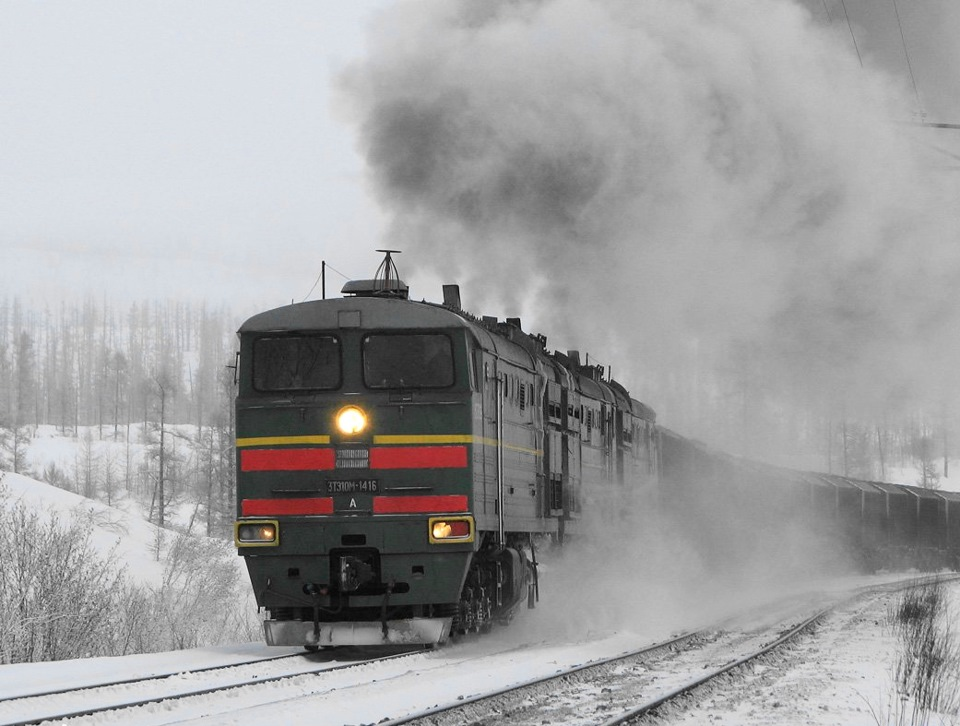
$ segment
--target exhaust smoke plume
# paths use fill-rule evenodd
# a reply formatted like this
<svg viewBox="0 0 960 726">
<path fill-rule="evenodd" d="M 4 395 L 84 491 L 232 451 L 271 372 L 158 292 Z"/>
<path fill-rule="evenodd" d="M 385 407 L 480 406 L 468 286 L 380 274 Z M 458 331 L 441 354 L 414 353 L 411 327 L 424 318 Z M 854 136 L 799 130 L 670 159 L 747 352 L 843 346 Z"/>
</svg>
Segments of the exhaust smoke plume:
<svg viewBox="0 0 960 726">
<path fill-rule="evenodd" d="M 775 390 L 783 397 L 872 413 L 897 402 L 956 390 L 958 316 L 953 294 L 960 280 L 956 180 L 926 166 L 909 120 L 910 92 L 879 71 L 861 68 L 845 34 L 817 23 L 803 7 L 787 0 L 477 0 L 421 0 L 396 4 L 371 30 L 369 55 L 342 78 L 343 102 L 356 121 L 376 194 L 393 216 L 390 244 L 464 286 L 468 307 L 479 314 L 485 306 L 524 317 L 525 325 L 614 363 L 615 374 L 681 432 L 704 435 L 703 400 L 716 395 L 717 379 Z"/>
</svg>

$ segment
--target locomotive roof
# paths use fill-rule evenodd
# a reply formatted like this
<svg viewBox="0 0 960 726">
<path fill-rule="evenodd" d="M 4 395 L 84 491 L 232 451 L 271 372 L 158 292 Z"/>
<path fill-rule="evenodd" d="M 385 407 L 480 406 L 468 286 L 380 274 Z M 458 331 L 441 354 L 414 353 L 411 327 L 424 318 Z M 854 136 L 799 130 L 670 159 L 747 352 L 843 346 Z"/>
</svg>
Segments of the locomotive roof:
<svg viewBox="0 0 960 726">
<path fill-rule="evenodd" d="M 542 345 L 515 326 L 499 324 L 494 331 L 484 322 L 465 313 L 435 304 L 390 297 L 368 297 L 360 296 L 305 302 L 283 306 L 254 315 L 244 322 L 237 332 L 241 334 L 296 331 L 301 330 L 331 331 L 344 328 L 416 330 L 421 329 L 465 328 L 484 347 L 503 358 L 532 371 L 539 369 L 547 375 L 558 364 L 542 349 Z M 631 398 L 623 387 L 613 381 L 594 381 L 581 374 L 580 369 L 569 369 L 576 389 L 593 397 L 617 404 L 640 418 L 655 421 L 656 414 L 652 409 Z"/>
<path fill-rule="evenodd" d="M 445 328 L 468 327 L 468 322 L 456 313 L 439 306 L 394 298 L 364 297 L 350 297 L 293 304 L 263 312 L 250 318 L 242 324 L 239 333 L 299 330 L 334 330 L 344 327 L 419 329 L 417 328 Z M 359 319 L 341 313 L 359 313 Z"/>
</svg>

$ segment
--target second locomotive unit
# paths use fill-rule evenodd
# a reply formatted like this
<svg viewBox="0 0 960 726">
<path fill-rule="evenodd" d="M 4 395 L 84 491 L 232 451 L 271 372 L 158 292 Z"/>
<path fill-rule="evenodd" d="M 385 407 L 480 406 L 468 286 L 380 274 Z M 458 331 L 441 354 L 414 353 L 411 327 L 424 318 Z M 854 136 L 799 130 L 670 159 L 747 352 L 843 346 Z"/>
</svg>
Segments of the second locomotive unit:
<svg viewBox="0 0 960 726">
<path fill-rule="evenodd" d="M 583 480 L 605 486 L 655 487 L 659 471 L 659 440 L 652 411 L 604 376 L 602 368 L 580 365 L 577 354 L 547 354 L 544 337 L 524 334 L 518 320 L 477 319 L 461 311 L 457 287 L 444 286 L 444 305 L 410 301 L 388 251 L 375 279 L 346 283 L 344 298 L 290 305 L 254 316 L 240 327 L 237 415 L 238 520 L 235 525 L 236 544 L 247 565 L 259 607 L 266 609 L 265 631 L 268 644 L 319 647 L 353 644 L 442 643 L 450 634 L 485 629 L 536 597 L 536 543 L 545 538 L 559 540 L 579 530 Z"/>
</svg>

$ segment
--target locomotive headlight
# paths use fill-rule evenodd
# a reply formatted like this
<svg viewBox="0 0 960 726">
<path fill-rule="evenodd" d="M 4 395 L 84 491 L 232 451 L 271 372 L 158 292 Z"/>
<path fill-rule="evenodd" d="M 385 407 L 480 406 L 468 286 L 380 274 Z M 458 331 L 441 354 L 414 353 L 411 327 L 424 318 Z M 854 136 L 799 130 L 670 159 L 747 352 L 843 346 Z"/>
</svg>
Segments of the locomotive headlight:
<svg viewBox="0 0 960 726">
<path fill-rule="evenodd" d="M 475 537 L 474 521 L 472 517 L 433 517 L 429 519 L 428 530 L 430 544 L 445 543 L 465 543 L 473 542 Z"/>
<path fill-rule="evenodd" d="M 238 547 L 257 546 L 275 546 L 279 545 L 278 536 L 278 522 L 274 520 L 263 520 L 261 521 L 241 521 L 235 522 L 235 543 Z"/>
<path fill-rule="evenodd" d="M 367 425 L 367 416 L 361 409 L 355 406 L 348 406 L 341 409 L 336 415 L 336 424 L 339 431 L 345 435 L 355 435 L 363 432 Z"/>
</svg>

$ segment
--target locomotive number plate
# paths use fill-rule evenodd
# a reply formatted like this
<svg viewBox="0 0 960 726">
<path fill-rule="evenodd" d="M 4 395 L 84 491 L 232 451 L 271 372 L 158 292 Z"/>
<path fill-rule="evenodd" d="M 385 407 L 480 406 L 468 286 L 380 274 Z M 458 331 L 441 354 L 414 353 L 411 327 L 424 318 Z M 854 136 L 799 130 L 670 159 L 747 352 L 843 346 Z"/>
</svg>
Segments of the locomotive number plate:
<svg viewBox="0 0 960 726">
<path fill-rule="evenodd" d="M 326 493 L 331 494 L 375 493 L 380 492 L 379 480 L 375 479 L 359 479 L 355 480 L 326 480 Z"/>
</svg>

